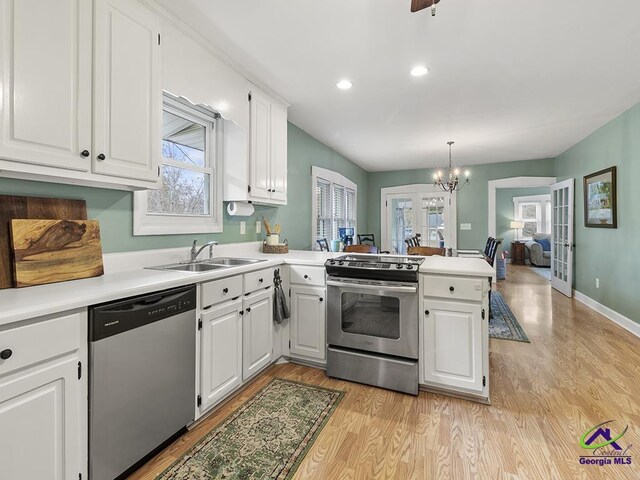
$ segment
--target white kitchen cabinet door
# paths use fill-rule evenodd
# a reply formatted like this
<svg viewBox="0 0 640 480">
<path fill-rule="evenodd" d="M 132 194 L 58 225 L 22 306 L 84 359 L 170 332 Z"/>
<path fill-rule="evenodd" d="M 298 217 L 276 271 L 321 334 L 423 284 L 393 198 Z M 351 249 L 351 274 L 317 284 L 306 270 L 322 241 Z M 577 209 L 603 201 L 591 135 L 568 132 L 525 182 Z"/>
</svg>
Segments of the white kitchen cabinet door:
<svg viewBox="0 0 640 480">
<path fill-rule="evenodd" d="M 80 0 L 43 1 L 39 0 L 0 0 L 0 104 L 5 105 L 0 111 L 0 157 L 10 160 L 82 171 L 89 170 L 91 149 L 91 128 L 92 2 Z"/>
<path fill-rule="evenodd" d="M 220 401 L 242 383 L 242 317 L 240 313 L 242 309 L 242 300 L 226 302 L 206 311 L 202 314 L 201 345 L 200 388 L 201 401 L 200 411 L 203 412 Z"/>
<path fill-rule="evenodd" d="M 75 355 L 42 364 L 37 367 L 0 379 L 0 463 L 0 478 L 10 480 L 62 480 L 77 479 L 83 471 L 79 462 L 81 449 L 80 443 L 81 415 L 86 415 L 86 411 L 81 412 L 80 401 L 80 382 L 77 377 L 79 356 Z"/>
<path fill-rule="evenodd" d="M 482 305 L 429 300 L 425 298 L 423 315 L 420 326 L 421 370 L 421 379 L 420 383 L 452 389 L 461 389 L 472 392 L 482 392 L 484 387 L 483 372 L 483 322 L 488 321 L 483 318 Z"/>
<path fill-rule="evenodd" d="M 273 350 L 273 288 L 246 297 L 243 301 L 244 308 L 243 323 L 243 380 L 246 380 L 271 363 Z"/>
<path fill-rule="evenodd" d="M 271 199 L 273 203 L 286 204 L 287 200 L 287 131 L 287 108 L 272 102 L 271 109 L 271 160 L 270 164 L 271 172 Z"/>
<path fill-rule="evenodd" d="M 94 59 L 94 150 L 92 154 L 93 169 L 95 173 L 138 180 L 155 181 L 159 178 L 158 163 L 160 158 L 162 97 L 161 85 L 159 20 L 156 15 L 137 1 L 127 0 L 95 0 Z"/>
<path fill-rule="evenodd" d="M 291 356 L 301 356 L 326 361 L 326 314 L 325 289 L 319 287 L 291 286 L 291 312 L 290 335 L 291 342 L 290 351 Z"/>
<path fill-rule="evenodd" d="M 271 150 L 270 126 L 271 120 L 271 102 L 269 98 L 261 93 L 255 90 L 251 92 L 250 113 L 250 190 L 249 194 L 251 198 L 269 200 L 271 197 L 271 179 L 270 164 Z"/>
</svg>

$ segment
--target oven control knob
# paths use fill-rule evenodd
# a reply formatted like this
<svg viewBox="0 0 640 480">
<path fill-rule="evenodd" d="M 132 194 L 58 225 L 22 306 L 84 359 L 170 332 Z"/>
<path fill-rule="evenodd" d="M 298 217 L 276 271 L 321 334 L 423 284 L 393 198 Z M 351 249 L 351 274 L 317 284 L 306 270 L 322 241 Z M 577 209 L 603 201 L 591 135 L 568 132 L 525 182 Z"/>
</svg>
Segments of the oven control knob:
<svg viewBox="0 0 640 480">
<path fill-rule="evenodd" d="M 330 265 L 334 265 L 336 263 L 335 260 L 330 260 Z"/>
<path fill-rule="evenodd" d="M 406 269 L 407 268 L 409 270 L 413 269 L 413 265 L 407 265 Z"/>
<path fill-rule="evenodd" d="M 344 266 L 344 262 L 343 261 L 339 261 L 338 265 L 342 266 L 343 264 Z"/>
<path fill-rule="evenodd" d="M 403 267 L 403 265 L 401 264 L 397 264 L 396 267 L 398 269 L 402 269 Z"/>
</svg>

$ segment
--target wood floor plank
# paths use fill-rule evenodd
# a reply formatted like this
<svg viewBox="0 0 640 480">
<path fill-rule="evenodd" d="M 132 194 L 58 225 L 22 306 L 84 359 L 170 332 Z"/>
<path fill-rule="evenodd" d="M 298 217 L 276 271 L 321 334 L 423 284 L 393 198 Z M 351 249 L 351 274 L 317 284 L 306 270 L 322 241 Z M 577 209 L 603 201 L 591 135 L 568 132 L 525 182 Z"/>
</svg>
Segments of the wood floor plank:
<svg viewBox="0 0 640 480">
<path fill-rule="evenodd" d="M 295 480 L 330 479 L 359 480 L 384 479 L 491 480 L 640 479 L 640 452 L 631 466 L 586 466 L 578 464 L 578 457 L 584 454 L 577 441 L 587 429 L 606 420 L 614 419 L 630 425 L 623 444 L 640 444 L 640 340 L 582 304 L 550 289 L 549 282 L 526 267 L 509 265 L 507 281 L 498 282 L 498 288 L 522 325 L 532 343 L 524 343 L 492 339 L 490 343 L 490 374 L 492 404 L 488 406 L 425 392 L 416 397 L 328 378 L 323 371 L 294 364 L 279 365 L 269 369 L 250 385 L 130 477 L 135 480 L 151 480 L 276 376 L 302 382 L 345 391 L 345 396 L 297 471 Z"/>
</svg>

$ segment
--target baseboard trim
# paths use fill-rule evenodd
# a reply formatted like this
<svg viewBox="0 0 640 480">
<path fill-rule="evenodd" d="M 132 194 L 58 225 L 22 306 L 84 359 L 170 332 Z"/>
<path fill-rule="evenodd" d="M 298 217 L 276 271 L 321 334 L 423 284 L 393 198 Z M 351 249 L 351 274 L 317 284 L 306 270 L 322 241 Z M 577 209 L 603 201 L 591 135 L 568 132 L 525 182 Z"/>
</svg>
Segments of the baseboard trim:
<svg viewBox="0 0 640 480">
<path fill-rule="evenodd" d="M 578 291 L 574 289 L 573 294 L 575 299 L 592 309 L 636 336 L 640 338 L 640 324 L 602 304 Z"/>
</svg>

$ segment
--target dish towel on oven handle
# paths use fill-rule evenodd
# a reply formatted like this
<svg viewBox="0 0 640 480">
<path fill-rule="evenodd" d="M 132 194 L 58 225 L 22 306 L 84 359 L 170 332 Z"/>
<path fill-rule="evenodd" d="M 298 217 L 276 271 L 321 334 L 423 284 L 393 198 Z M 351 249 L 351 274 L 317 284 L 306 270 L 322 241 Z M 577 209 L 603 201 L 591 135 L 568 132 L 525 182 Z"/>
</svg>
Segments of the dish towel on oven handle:
<svg viewBox="0 0 640 480">
<path fill-rule="evenodd" d="M 277 324 L 282 324 L 285 319 L 289 318 L 290 314 L 289 309 L 287 305 L 286 297 L 282 287 L 282 280 L 280 276 L 280 270 L 276 269 L 274 273 L 274 322 Z"/>
</svg>

